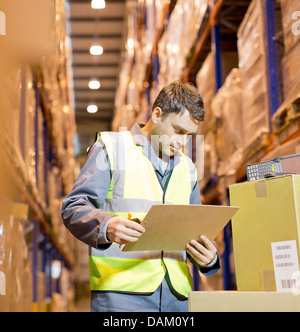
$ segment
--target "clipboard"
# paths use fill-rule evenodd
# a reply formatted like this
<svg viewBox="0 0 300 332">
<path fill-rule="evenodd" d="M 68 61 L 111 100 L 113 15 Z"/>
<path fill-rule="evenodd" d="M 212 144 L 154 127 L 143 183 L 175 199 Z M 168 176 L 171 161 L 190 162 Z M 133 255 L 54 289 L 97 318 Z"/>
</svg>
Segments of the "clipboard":
<svg viewBox="0 0 300 332">
<path fill-rule="evenodd" d="M 186 246 L 191 239 L 198 240 L 200 235 L 204 235 L 212 241 L 213 241 L 239 209 L 239 207 L 210 205 L 176 205 L 158 204 L 152 206 L 147 214 L 141 224 L 146 229 L 145 233 L 141 236 L 137 242 L 127 244 L 123 247 L 122 251 L 155 251 L 172 250 L 179 251 L 186 250 Z"/>
</svg>

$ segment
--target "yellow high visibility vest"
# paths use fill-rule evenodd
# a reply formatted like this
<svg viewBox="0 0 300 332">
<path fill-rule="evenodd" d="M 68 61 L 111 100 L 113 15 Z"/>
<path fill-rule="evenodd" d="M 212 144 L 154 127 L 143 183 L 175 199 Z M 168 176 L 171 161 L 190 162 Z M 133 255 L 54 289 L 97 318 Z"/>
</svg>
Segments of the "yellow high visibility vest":
<svg viewBox="0 0 300 332">
<path fill-rule="evenodd" d="M 133 218 L 138 218 L 142 220 L 153 204 L 189 204 L 191 192 L 197 180 L 196 170 L 191 160 L 184 154 L 180 153 L 180 161 L 174 168 L 168 182 L 163 189 L 158 179 L 151 161 L 145 156 L 142 146 L 135 145 L 131 131 L 117 133 L 111 132 L 103 132 L 97 137 L 104 145 L 108 156 L 111 172 L 111 180 L 109 192 L 105 200 L 100 208 L 109 214 L 126 217 L 130 211 Z M 161 283 L 166 273 L 174 290 L 183 297 L 188 297 L 188 292 L 192 290 L 192 279 L 186 261 L 186 253 L 179 251 L 169 251 L 123 252 L 114 242 L 107 250 L 98 250 L 94 248 L 90 248 L 89 266 L 91 290 L 106 291 L 116 291 L 140 293 L 153 293 Z M 101 167 L 101 159 L 98 166 Z"/>
</svg>

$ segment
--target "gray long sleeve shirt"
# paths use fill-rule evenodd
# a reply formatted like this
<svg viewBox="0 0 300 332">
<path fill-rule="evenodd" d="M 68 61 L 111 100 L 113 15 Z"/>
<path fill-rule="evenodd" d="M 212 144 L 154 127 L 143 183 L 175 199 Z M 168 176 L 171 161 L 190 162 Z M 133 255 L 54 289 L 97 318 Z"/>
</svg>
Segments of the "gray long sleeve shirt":
<svg viewBox="0 0 300 332">
<path fill-rule="evenodd" d="M 89 151 L 87 160 L 76 181 L 72 191 L 63 201 L 62 212 L 63 221 L 68 230 L 77 238 L 90 246 L 100 250 L 104 250 L 111 244 L 106 236 L 107 223 L 113 216 L 100 209 L 101 204 L 105 199 L 109 190 L 111 178 L 111 172 L 105 147 L 101 140 L 96 141 Z M 166 171 L 162 170 L 160 161 L 155 153 L 151 144 L 142 131 L 139 125 L 135 124 L 131 129 L 135 144 L 143 146 L 144 153 L 152 163 L 159 181 L 163 189 L 172 172 L 172 169 L 176 166 L 179 161 L 179 157 L 175 155 L 174 158 L 170 158 Z M 216 259 L 210 264 L 205 267 L 201 267 L 188 255 L 189 259 L 196 265 L 199 270 L 206 275 L 211 275 L 217 272 L 220 267 L 219 259 Z M 190 204 L 201 204 L 199 185 L 197 181 L 190 197 Z M 102 163 L 101 168 L 97 167 L 97 157 L 105 155 L 105 158 L 101 158 Z"/>
</svg>

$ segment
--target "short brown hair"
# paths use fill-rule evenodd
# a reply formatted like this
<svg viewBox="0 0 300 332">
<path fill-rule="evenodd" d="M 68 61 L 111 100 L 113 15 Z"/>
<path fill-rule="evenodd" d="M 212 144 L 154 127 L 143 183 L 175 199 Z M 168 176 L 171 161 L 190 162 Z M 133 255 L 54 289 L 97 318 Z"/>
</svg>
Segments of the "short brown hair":
<svg viewBox="0 0 300 332">
<path fill-rule="evenodd" d="M 204 107 L 204 103 L 202 98 L 199 92 L 195 86 L 191 83 L 176 81 L 171 83 L 167 86 L 162 89 L 158 95 L 152 107 L 152 112 L 156 107 L 160 107 L 164 116 L 170 113 L 174 113 L 178 114 L 186 110 L 190 112 L 192 117 L 196 120 L 200 121 L 204 121 L 206 111 Z"/>
</svg>

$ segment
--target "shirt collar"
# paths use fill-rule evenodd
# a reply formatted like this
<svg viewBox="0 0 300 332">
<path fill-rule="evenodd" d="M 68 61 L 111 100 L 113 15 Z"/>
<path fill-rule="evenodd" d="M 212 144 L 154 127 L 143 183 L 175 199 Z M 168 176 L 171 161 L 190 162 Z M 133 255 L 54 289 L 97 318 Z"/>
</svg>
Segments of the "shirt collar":
<svg viewBox="0 0 300 332">
<path fill-rule="evenodd" d="M 144 126 L 144 124 L 135 123 L 130 130 L 133 136 L 134 141 L 136 145 L 140 145 L 143 146 L 151 144 L 150 142 L 143 132 L 142 129 Z"/>
</svg>

